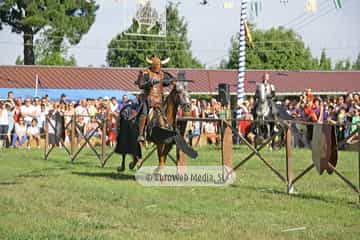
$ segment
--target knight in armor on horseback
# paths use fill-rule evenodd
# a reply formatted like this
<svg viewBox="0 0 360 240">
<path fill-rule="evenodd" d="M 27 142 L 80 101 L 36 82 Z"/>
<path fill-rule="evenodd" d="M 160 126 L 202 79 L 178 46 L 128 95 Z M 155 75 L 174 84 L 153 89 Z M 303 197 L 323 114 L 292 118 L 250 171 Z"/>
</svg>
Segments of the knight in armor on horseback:
<svg viewBox="0 0 360 240">
<path fill-rule="evenodd" d="M 139 115 L 139 133 L 138 142 L 145 142 L 145 127 L 147 123 L 149 113 L 151 109 L 155 109 L 158 111 L 162 111 L 163 93 L 163 88 L 173 83 L 174 79 L 169 73 L 162 71 L 161 66 L 169 62 L 170 59 L 168 58 L 162 61 L 157 57 L 153 57 L 150 59 L 146 58 L 146 60 L 151 66 L 150 68 L 140 71 L 137 81 L 135 82 L 141 90 L 141 93 L 139 98 L 140 102 Z M 166 120 L 162 117 L 158 117 L 159 125 L 164 125 Z"/>
</svg>

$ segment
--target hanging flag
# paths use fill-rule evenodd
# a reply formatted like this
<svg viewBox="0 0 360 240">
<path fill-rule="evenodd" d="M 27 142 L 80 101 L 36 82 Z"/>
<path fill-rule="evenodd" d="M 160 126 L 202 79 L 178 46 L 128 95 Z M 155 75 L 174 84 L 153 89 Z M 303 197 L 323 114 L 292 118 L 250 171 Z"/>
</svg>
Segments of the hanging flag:
<svg viewBox="0 0 360 240">
<path fill-rule="evenodd" d="M 280 3 L 284 5 L 285 6 L 288 2 L 288 0 L 280 0 Z"/>
<path fill-rule="evenodd" d="M 245 31 L 248 42 L 250 47 L 253 48 L 254 48 L 254 45 L 250 29 L 248 26 L 247 21 L 245 21 Z"/>
<path fill-rule="evenodd" d="M 225 1 L 223 5 L 223 8 L 228 9 L 232 9 L 234 6 L 233 2 L 229 1 Z"/>
<path fill-rule="evenodd" d="M 258 17 L 260 12 L 261 12 L 262 8 L 262 0 L 252 0 L 250 3 L 250 8 L 251 14 L 257 17 Z"/>
<path fill-rule="evenodd" d="M 343 7 L 343 0 L 333 0 L 334 4 L 336 9 L 339 9 Z"/>
<path fill-rule="evenodd" d="M 308 12 L 312 12 L 313 13 L 317 11 L 317 4 L 316 0 L 308 0 L 306 4 L 306 8 Z"/>
</svg>

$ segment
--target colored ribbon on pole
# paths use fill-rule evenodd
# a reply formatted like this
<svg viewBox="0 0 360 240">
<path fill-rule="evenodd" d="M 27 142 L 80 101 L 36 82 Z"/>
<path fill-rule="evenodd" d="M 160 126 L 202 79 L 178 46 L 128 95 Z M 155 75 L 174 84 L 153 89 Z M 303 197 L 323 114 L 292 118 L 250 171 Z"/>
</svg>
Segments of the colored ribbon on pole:
<svg viewBox="0 0 360 240">
<path fill-rule="evenodd" d="M 232 9 L 234 7 L 234 3 L 229 1 L 225 1 L 223 4 L 223 8 L 228 9 Z"/>
<path fill-rule="evenodd" d="M 245 74 L 246 52 L 246 39 L 245 22 L 247 18 L 247 0 L 241 0 L 241 7 L 240 22 L 239 43 L 239 64 L 238 73 L 237 94 L 237 103 L 239 107 L 243 102 L 244 100 L 245 90 Z M 241 108 L 238 108 L 237 113 L 237 118 L 241 118 L 242 114 L 242 112 Z"/>
<path fill-rule="evenodd" d="M 339 9 L 343 7 L 343 0 L 333 0 L 334 4 L 336 9 Z"/>
<path fill-rule="evenodd" d="M 250 15 L 252 15 L 258 17 L 262 9 L 262 0 L 251 0 L 250 5 L 250 12 L 251 10 Z"/>
<path fill-rule="evenodd" d="M 315 0 L 307 0 L 306 7 L 306 8 L 308 12 L 312 12 L 313 13 L 317 11 L 317 1 Z"/>
</svg>

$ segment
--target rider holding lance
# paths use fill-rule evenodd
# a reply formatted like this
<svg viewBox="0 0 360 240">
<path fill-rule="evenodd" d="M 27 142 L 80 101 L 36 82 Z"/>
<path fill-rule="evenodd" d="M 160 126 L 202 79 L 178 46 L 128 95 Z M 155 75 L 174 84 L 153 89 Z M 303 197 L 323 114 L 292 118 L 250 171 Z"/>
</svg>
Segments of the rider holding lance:
<svg viewBox="0 0 360 240">
<path fill-rule="evenodd" d="M 165 72 L 161 70 L 161 66 L 169 62 L 170 58 L 168 58 L 162 61 L 157 57 L 153 57 L 150 59 L 146 58 L 146 61 L 151 64 L 151 67 L 140 72 L 137 81 L 135 82 L 142 91 L 139 98 L 140 102 L 139 115 L 139 135 L 138 142 L 145 142 L 144 131 L 146 124 L 148 114 L 151 108 L 156 108 L 160 109 L 162 104 L 163 98 L 163 88 L 173 83 L 174 79 L 170 74 Z"/>
</svg>

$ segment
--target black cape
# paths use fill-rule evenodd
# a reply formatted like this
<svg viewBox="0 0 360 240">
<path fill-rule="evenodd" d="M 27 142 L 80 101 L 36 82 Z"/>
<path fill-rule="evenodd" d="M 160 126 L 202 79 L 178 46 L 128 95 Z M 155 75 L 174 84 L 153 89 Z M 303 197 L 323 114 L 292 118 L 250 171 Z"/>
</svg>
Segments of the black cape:
<svg viewBox="0 0 360 240">
<path fill-rule="evenodd" d="M 127 104 L 122 108 L 117 124 L 117 142 L 115 148 L 115 153 L 122 154 L 130 154 L 136 157 L 141 158 L 142 156 L 141 151 L 141 147 L 138 141 L 139 129 L 136 121 L 133 115 L 134 108 L 133 104 Z"/>
</svg>

